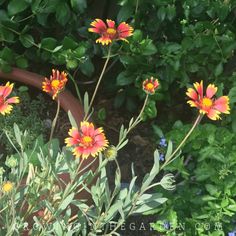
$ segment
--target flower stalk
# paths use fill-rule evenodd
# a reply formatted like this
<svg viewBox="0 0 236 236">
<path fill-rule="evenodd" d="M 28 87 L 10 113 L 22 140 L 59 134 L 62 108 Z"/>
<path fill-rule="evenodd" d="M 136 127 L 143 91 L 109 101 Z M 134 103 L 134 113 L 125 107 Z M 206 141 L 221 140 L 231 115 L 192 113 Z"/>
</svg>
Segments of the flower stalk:
<svg viewBox="0 0 236 236">
<path fill-rule="evenodd" d="M 60 99 L 58 99 L 57 102 L 57 107 L 56 114 L 53 120 L 51 129 L 49 141 L 51 147 L 51 143 L 55 129 L 59 114 L 60 110 Z"/>
<path fill-rule="evenodd" d="M 144 102 L 139 114 L 133 123 L 129 126 L 127 132 L 126 130 L 125 135 L 123 135 L 119 141 L 116 147 L 117 151 L 118 150 L 122 147 L 121 146 L 125 140 L 129 132 L 138 125 L 141 121 L 142 120 L 141 117 L 144 111 L 148 101 L 149 95 L 147 94 Z"/>
<path fill-rule="evenodd" d="M 161 167 L 161 169 L 162 169 L 173 161 L 175 160 L 175 155 L 179 152 L 181 148 L 185 143 L 194 130 L 200 122 L 203 116 L 202 114 L 199 114 L 196 119 L 192 127 L 181 142 L 175 150 L 170 156 L 164 163 Z"/>
<path fill-rule="evenodd" d="M 88 119 L 88 116 L 94 101 L 96 95 L 100 84 L 103 77 L 109 61 L 110 59 L 111 53 L 111 49 L 112 45 L 113 44 L 109 45 L 107 57 L 100 75 L 94 91 L 92 97 L 90 101 L 89 106 L 85 115 L 84 120 L 85 121 L 89 120 Z"/>
</svg>

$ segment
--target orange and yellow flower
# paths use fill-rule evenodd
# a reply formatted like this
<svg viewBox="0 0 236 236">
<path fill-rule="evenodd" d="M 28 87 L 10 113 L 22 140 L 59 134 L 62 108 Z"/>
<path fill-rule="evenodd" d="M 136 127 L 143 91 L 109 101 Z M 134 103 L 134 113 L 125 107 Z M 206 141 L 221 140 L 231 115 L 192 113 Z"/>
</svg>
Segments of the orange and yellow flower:
<svg viewBox="0 0 236 236">
<path fill-rule="evenodd" d="M 1 188 L 2 188 L 3 193 L 8 193 L 12 191 L 14 186 L 14 183 L 10 182 L 11 181 L 7 181 L 3 183 Z"/>
<path fill-rule="evenodd" d="M 14 96 L 16 97 L 6 98 L 11 94 L 14 84 L 12 83 L 11 85 L 10 82 L 7 82 L 5 86 L 0 86 L 0 113 L 3 115 L 8 114 L 12 111 L 13 107 L 13 106 L 9 104 L 14 104 L 19 103 L 19 97 Z"/>
<path fill-rule="evenodd" d="M 54 70 L 53 68 L 52 72 L 52 76 L 51 74 L 50 79 L 45 78 L 45 80 L 42 84 L 42 90 L 46 92 L 52 94 L 52 98 L 55 99 L 59 93 L 63 90 L 68 79 L 67 78 L 67 74 L 64 72 L 59 73 L 61 72 L 58 70 Z"/>
<path fill-rule="evenodd" d="M 94 157 L 98 155 L 101 151 L 105 150 L 108 145 L 108 141 L 107 141 L 102 128 L 99 128 L 95 129 L 93 123 L 91 123 L 84 121 L 85 122 L 81 122 L 80 129 L 79 131 L 77 128 L 72 127 L 69 131 L 68 135 L 72 136 L 65 139 L 65 141 L 68 147 L 73 147 L 73 154 L 76 158 L 81 157 L 86 159 L 90 155 Z"/>
<path fill-rule="evenodd" d="M 117 28 L 115 25 L 115 22 L 111 20 L 107 19 L 106 22 L 106 24 L 103 20 L 99 19 L 95 19 L 91 24 L 92 28 L 87 29 L 91 32 L 99 34 L 101 37 L 96 40 L 96 43 L 100 43 L 103 45 L 107 45 L 113 41 L 116 40 L 123 40 L 127 42 L 128 42 L 126 38 L 132 35 L 133 33 L 133 28 L 128 24 L 124 22 L 120 23 Z"/>
<path fill-rule="evenodd" d="M 146 93 L 151 95 L 155 94 L 155 92 L 157 89 L 159 85 L 159 83 L 158 79 L 154 79 L 152 76 L 150 79 L 145 79 L 147 80 L 143 81 L 143 89 Z"/>
<path fill-rule="evenodd" d="M 215 95 L 217 91 L 217 87 L 213 84 L 209 84 L 206 90 L 206 95 L 203 94 L 203 80 L 199 83 L 197 82 L 193 84 L 195 89 L 191 88 L 187 89 L 186 95 L 190 98 L 192 99 L 187 102 L 191 107 L 195 107 L 198 108 L 200 113 L 202 114 L 206 114 L 211 120 L 216 120 L 220 119 L 220 113 L 229 114 L 230 112 L 229 101 L 229 97 L 227 96 L 222 96 L 216 99 L 214 96 Z"/>
</svg>

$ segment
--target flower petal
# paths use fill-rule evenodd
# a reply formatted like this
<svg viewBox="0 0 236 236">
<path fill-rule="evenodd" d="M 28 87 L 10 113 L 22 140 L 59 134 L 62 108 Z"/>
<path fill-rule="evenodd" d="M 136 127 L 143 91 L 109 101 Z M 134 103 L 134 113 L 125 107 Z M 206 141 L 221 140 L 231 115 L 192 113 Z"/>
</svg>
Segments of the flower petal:
<svg viewBox="0 0 236 236">
<path fill-rule="evenodd" d="M 197 82 L 193 84 L 200 97 L 200 99 L 203 98 L 203 81 L 202 81 L 199 83 Z"/>
<path fill-rule="evenodd" d="M 8 114 L 12 111 L 13 107 L 13 106 L 6 103 L 0 106 L 0 113 L 3 115 Z"/>
<path fill-rule="evenodd" d="M 87 149 L 83 149 L 82 154 L 82 158 L 87 159 L 88 157 L 91 153 L 91 148 L 85 148 Z"/>
<path fill-rule="evenodd" d="M 76 158 L 78 158 L 82 155 L 83 151 L 83 148 L 79 146 L 76 146 L 73 150 L 73 156 L 74 154 Z"/>
<path fill-rule="evenodd" d="M 187 96 L 194 100 L 197 100 L 198 99 L 198 95 L 196 91 L 192 88 L 188 88 L 187 92 L 186 93 Z"/>
<path fill-rule="evenodd" d="M 78 142 L 76 139 L 72 138 L 66 138 L 65 141 L 67 147 L 70 147 L 77 144 Z"/>
<path fill-rule="evenodd" d="M 221 97 L 215 100 L 214 103 L 214 109 L 218 110 L 218 111 L 226 114 L 230 114 L 229 99 L 229 97 L 227 96 L 221 96 Z"/>
<path fill-rule="evenodd" d="M 92 22 L 91 25 L 92 26 L 97 30 L 91 30 L 94 28 L 89 28 L 89 31 L 92 32 L 98 33 L 101 34 L 105 32 L 107 28 L 106 24 L 100 19 L 94 19 L 96 20 Z"/>
<path fill-rule="evenodd" d="M 103 45 L 107 45 L 113 41 L 108 37 L 106 36 L 102 36 L 96 40 L 96 43 L 101 43 Z"/>
<path fill-rule="evenodd" d="M 111 20 L 107 19 L 106 21 L 109 28 L 115 28 L 115 22 Z"/>
<path fill-rule="evenodd" d="M 5 86 L 4 87 L 3 94 L 2 92 L 3 97 L 5 97 L 6 98 L 9 94 L 10 96 L 10 94 L 12 91 L 14 84 L 12 83 L 11 85 L 10 82 L 7 82 Z"/>
<path fill-rule="evenodd" d="M 12 97 L 8 99 L 5 101 L 9 104 L 14 103 L 19 103 L 20 102 L 19 97 Z"/>
<path fill-rule="evenodd" d="M 216 93 L 218 88 L 213 84 L 209 84 L 206 91 L 206 95 L 208 98 L 212 98 Z"/>
<path fill-rule="evenodd" d="M 207 114 L 208 118 L 210 118 L 212 120 L 216 120 L 220 119 L 220 115 L 219 117 L 220 112 L 214 109 L 210 109 Z"/>
<path fill-rule="evenodd" d="M 0 95 L 1 97 L 5 89 L 5 86 L 0 86 Z"/>
<path fill-rule="evenodd" d="M 82 132 L 84 135 L 88 135 L 88 132 L 89 122 L 84 121 L 80 123 L 80 128 Z"/>
<path fill-rule="evenodd" d="M 119 35 L 119 39 L 124 39 L 132 35 L 133 33 L 133 28 L 131 26 L 124 22 L 122 22 L 122 24 L 121 22 L 117 28 L 118 33 Z"/>
<path fill-rule="evenodd" d="M 100 30 L 96 28 L 89 28 L 88 31 L 91 32 L 95 33 L 100 34 Z"/>
<path fill-rule="evenodd" d="M 80 138 L 80 135 L 77 128 L 73 127 L 69 130 L 68 134 L 72 137 L 77 139 Z"/>
<path fill-rule="evenodd" d="M 188 100 L 187 103 L 192 107 L 198 107 L 196 102 L 192 101 L 193 100 Z"/>
</svg>

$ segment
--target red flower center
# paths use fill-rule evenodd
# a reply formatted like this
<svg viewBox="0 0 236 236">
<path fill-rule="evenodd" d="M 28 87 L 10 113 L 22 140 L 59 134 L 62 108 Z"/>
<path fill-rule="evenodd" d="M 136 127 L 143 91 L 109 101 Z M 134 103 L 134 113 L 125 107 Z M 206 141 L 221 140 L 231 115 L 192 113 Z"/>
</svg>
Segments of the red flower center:
<svg viewBox="0 0 236 236">
<path fill-rule="evenodd" d="M 92 145 L 93 144 L 93 140 L 92 137 L 88 136 L 83 136 L 81 140 L 81 143 L 85 146 L 87 147 Z"/>
</svg>

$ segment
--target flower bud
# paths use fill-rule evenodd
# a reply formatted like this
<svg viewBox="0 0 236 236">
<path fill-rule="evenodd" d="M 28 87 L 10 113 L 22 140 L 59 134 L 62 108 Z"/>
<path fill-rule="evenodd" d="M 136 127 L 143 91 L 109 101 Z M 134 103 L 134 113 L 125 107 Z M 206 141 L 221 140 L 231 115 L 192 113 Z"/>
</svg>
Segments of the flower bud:
<svg viewBox="0 0 236 236">
<path fill-rule="evenodd" d="M 115 159 L 117 156 L 117 151 L 116 147 L 112 145 L 113 146 L 108 147 L 104 152 L 104 156 L 110 161 L 116 160 Z"/>
<path fill-rule="evenodd" d="M 18 163 L 17 159 L 13 156 L 12 156 L 8 158 L 7 159 L 5 162 L 6 166 L 8 166 L 10 168 L 15 168 L 18 164 Z"/>
<path fill-rule="evenodd" d="M 161 179 L 160 184 L 164 189 L 169 190 L 174 190 L 175 188 L 176 187 L 174 183 L 175 183 L 174 175 L 172 174 L 167 174 Z"/>
</svg>

